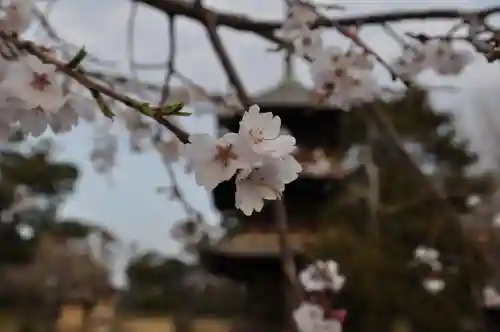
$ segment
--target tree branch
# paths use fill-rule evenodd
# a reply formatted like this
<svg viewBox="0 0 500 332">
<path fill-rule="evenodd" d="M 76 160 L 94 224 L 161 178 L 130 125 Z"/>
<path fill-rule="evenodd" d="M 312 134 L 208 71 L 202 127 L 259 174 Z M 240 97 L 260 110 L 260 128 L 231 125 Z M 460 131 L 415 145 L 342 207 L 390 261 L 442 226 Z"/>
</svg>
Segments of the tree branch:
<svg viewBox="0 0 500 332">
<path fill-rule="evenodd" d="M 288 225 L 285 205 L 282 200 L 278 200 L 273 203 L 275 211 L 274 215 L 279 241 L 283 271 L 291 287 L 292 294 L 288 293 L 288 301 L 289 310 L 293 310 L 300 301 L 301 297 L 300 289 L 297 280 L 297 273 L 295 263 L 294 254 L 289 242 L 288 233 Z M 214 19 L 215 17 L 207 11 L 202 21 L 206 29 L 213 47 L 218 56 L 231 84 L 235 89 L 239 99 L 245 108 L 249 107 L 251 102 L 236 71 L 222 42 L 216 31 L 216 27 Z"/>
<path fill-rule="evenodd" d="M 170 90 L 170 83 L 173 75 L 175 71 L 175 63 L 177 50 L 176 46 L 177 46 L 176 40 L 175 17 L 174 15 L 169 15 L 168 18 L 169 48 L 169 53 L 168 58 L 166 64 L 167 67 L 161 94 L 160 105 L 166 102 L 168 98 Z"/>
<path fill-rule="evenodd" d="M 215 26 L 226 26 L 236 30 L 251 32 L 255 33 L 269 40 L 276 42 L 272 32 L 279 29 L 282 23 L 281 21 L 274 21 L 254 20 L 246 16 L 233 14 L 221 13 L 199 6 L 194 6 L 188 2 L 175 0 L 138 0 L 141 2 L 163 12 L 187 17 L 202 22 L 205 16 L 209 15 L 213 17 Z M 500 12 L 500 6 L 496 6 L 485 9 L 474 11 L 469 11 L 449 9 L 409 10 L 354 16 L 336 19 L 320 18 L 314 27 L 333 27 L 337 24 L 344 26 L 356 26 L 369 25 L 408 20 L 437 19 L 453 19 L 462 18 L 466 16 L 475 15 L 479 17 L 485 17 L 495 13 Z"/>
<path fill-rule="evenodd" d="M 124 104 L 125 105 L 138 111 L 144 115 L 154 119 L 168 129 L 184 143 L 189 142 L 189 134 L 172 123 L 158 112 L 153 114 L 145 112 L 145 105 L 150 106 L 149 103 L 141 102 L 126 95 L 119 93 L 108 87 L 94 81 L 87 76 L 83 69 L 79 68 L 75 69 L 71 68 L 64 63 L 54 57 L 31 41 L 22 40 L 15 36 L 0 30 L 0 39 L 15 46 L 18 50 L 26 52 L 39 58 L 42 62 L 53 65 L 61 72 L 72 78 L 90 91 L 96 91 Z"/>
<path fill-rule="evenodd" d="M 216 27 L 214 24 L 214 17 L 208 11 L 204 17 L 202 22 L 205 27 L 210 40 L 215 51 L 218 56 L 225 71 L 228 77 L 229 81 L 236 91 L 238 97 L 244 108 L 249 107 L 251 102 L 246 92 L 242 82 L 239 77 L 235 68 L 219 36 L 216 31 Z"/>
</svg>

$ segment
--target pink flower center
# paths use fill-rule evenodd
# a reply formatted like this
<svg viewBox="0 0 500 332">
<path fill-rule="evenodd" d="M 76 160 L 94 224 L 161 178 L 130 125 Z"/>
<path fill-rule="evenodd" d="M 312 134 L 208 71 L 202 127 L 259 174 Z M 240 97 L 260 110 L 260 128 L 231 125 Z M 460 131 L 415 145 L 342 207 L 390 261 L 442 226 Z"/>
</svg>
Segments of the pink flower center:
<svg viewBox="0 0 500 332">
<path fill-rule="evenodd" d="M 230 145 L 224 146 L 217 145 L 216 149 L 217 149 L 216 153 L 214 157 L 214 161 L 218 162 L 224 166 L 224 168 L 228 166 L 231 160 L 236 160 L 238 157 L 236 153 L 231 149 L 233 148 L 232 144 L 228 144 Z"/>
<path fill-rule="evenodd" d="M 34 72 L 33 75 L 32 81 L 30 82 L 30 86 L 35 90 L 40 91 L 44 91 L 47 87 L 51 85 L 51 83 L 48 78 L 48 75 L 45 73 L 40 73 Z"/>
</svg>

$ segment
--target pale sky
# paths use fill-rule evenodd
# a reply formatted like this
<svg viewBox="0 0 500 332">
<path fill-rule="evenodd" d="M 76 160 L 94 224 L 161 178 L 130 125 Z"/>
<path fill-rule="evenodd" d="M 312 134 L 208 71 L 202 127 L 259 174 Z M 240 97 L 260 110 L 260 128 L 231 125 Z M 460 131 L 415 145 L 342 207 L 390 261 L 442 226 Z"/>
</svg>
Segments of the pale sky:
<svg viewBox="0 0 500 332">
<path fill-rule="evenodd" d="M 169 227 L 183 214 L 180 207 L 155 193 L 156 187 L 168 184 L 168 178 L 157 156 L 153 153 L 130 155 L 125 138 L 122 134 L 118 166 L 114 172 L 112 181 L 95 173 L 92 169 L 88 157 L 92 142 L 92 132 L 88 126 L 82 125 L 71 133 L 60 136 L 57 141 L 63 146 L 59 158 L 73 160 L 82 168 L 82 175 L 78 190 L 65 207 L 63 213 L 68 216 L 76 216 L 105 225 L 126 241 L 138 241 L 140 247 L 155 249 L 166 253 L 175 251 L 176 247 L 168 236 Z M 62 37 L 74 44 L 85 46 L 93 54 L 105 59 L 119 61 L 118 66 L 109 70 L 127 72 L 126 41 L 126 29 L 130 6 L 128 0 L 59 0 L 54 6 L 49 18 Z M 483 111 L 496 111 L 494 105 L 500 105 L 498 92 L 494 93 L 500 86 L 500 64 L 487 64 L 482 60 L 477 60 L 461 77 L 450 80 L 439 80 L 427 74 L 424 80 L 436 84 L 442 82 L 460 87 L 460 92 L 453 95 L 447 94 L 439 96 L 440 105 L 454 106 L 465 134 L 484 132 L 476 110 L 472 110 L 468 106 L 475 95 L 481 97 Z M 271 86 L 279 80 L 281 73 L 281 56 L 266 51 L 269 45 L 256 37 L 222 29 L 223 39 L 248 91 L 259 91 Z M 177 68 L 184 74 L 209 90 L 223 90 L 226 86 L 226 78 L 213 52 L 203 29 L 195 23 L 182 19 L 179 23 Z M 136 60 L 140 62 L 160 63 L 165 61 L 168 48 L 167 22 L 164 15 L 142 4 L 136 23 Z M 496 0 L 457 0 L 451 1 L 403 0 L 365 1 L 334 1 L 346 5 L 348 10 L 341 15 L 414 8 L 475 8 L 499 4 Z M 264 19 L 276 19 L 282 17 L 282 0 L 205 0 L 205 3 L 225 11 L 233 11 Z M 362 31 L 362 37 L 386 59 L 398 56 L 398 45 L 379 29 L 367 28 Z M 185 176 L 178 172 L 186 193 L 200 209 L 209 213 L 211 209 L 206 193 L 195 185 L 190 176 Z M 452 25 L 438 21 L 393 25 L 398 30 L 433 33 L 444 33 Z M 471 145 L 482 152 L 488 163 L 488 151 L 496 145 L 483 136 L 474 134 Z M 213 129 L 212 118 L 198 119 L 189 119 L 188 130 L 202 132 Z M 144 78 L 150 81 L 162 82 L 163 72 L 142 73 Z M 300 62 L 297 69 L 297 76 L 307 83 L 307 68 Z M 345 44 L 335 33 L 328 33 L 327 42 Z M 380 80 L 387 81 L 388 75 L 380 70 Z M 210 218 L 215 221 L 217 217 L 211 213 Z M 500 126 L 500 117 L 495 119 Z"/>
</svg>

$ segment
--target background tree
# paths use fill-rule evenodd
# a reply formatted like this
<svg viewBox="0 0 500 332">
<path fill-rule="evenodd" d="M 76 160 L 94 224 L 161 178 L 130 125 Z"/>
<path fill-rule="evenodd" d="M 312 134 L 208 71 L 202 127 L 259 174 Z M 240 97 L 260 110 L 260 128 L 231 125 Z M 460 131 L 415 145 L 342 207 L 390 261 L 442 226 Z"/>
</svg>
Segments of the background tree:
<svg viewBox="0 0 500 332">
<path fill-rule="evenodd" d="M 19 227 L 23 225 L 28 226 L 34 231 L 48 227 L 55 222 L 57 208 L 73 190 L 78 176 L 78 170 L 75 165 L 69 163 L 53 161 L 52 156 L 52 144 L 42 141 L 26 153 L 21 153 L 19 144 L 5 145 L 0 152 L 0 169 L 1 173 L 0 186 L 0 212 L 8 210 L 13 204 L 16 198 L 16 189 L 20 186 L 26 186 L 39 200 L 8 220 L 2 220 L 0 235 L 2 239 L 0 246 L 0 265 L 14 263 L 19 263 L 30 259 L 36 240 L 36 236 L 29 239 L 22 239 L 18 231 Z"/>
<path fill-rule="evenodd" d="M 188 310 L 193 314 L 206 314 L 224 317 L 238 314 L 239 310 L 243 310 L 243 290 L 229 281 L 214 277 L 204 271 L 203 267 L 195 263 L 188 264 L 173 257 L 166 257 L 160 254 L 152 252 L 146 252 L 138 255 L 130 260 L 127 269 L 127 274 L 129 281 L 129 285 L 126 295 L 128 310 L 132 312 L 174 314 Z"/>
<path fill-rule="evenodd" d="M 349 314 L 346 326 L 346 331 L 388 331 L 402 319 L 411 324 L 416 331 L 459 331 L 465 318 L 477 317 L 477 302 L 471 291 L 476 284 L 481 285 L 490 271 L 478 254 L 474 239 L 466 237 L 459 225 L 443 212 L 443 206 L 433 198 L 419 180 L 398 162 L 386 139 L 359 117 L 359 113 L 373 107 L 386 114 L 400 134 L 406 149 L 420 167 L 443 191 L 456 208 L 464 214 L 468 212 L 467 198 L 472 195 L 486 197 L 490 194 L 494 182 L 489 175 L 472 175 L 471 168 L 477 157 L 468 151 L 466 142 L 458 141 L 450 113 L 438 113 L 430 107 L 427 94 L 418 90 L 412 90 L 401 100 L 389 102 L 378 102 L 348 115 L 344 139 L 346 144 L 355 143 L 350 151 L 359 156 L 350 159 L 351 166 L 358 167 L 357 174 L 347 183 L 340 197 L 335 197 L 325 213 L 325 235 L 316 249 L 319 256 L 336 259 L 344 269 L 348 282 L 336 305 L 348 307 Z M 423 279 L 433 276 L 427 266 L 414 266 L 414 251 L 420 244 L 440 250 L 444 268 L 442 277 L 447 285 L 441 293 L 433 294 L 423 288 Z M 375 185 L 378 197 L 375 202 L 369 200 L 368 193 L 374 184 L 366 169 L 372 162 L 377 171 Z"/>
<path fill-rule="evenodd" d="M 2 175 L 0 182 L 0 201 L 3 220 L 0 226 L 0 267 L 1 271 L 0 286 L 0 299 L 8 309 L 16 308 L 20 310 L 22 322 L 28 326 L 55 326 L 62 304 L 69 301 L 80 303 L 88 314 L 101 297 L 110 293 L 109 270 L 105 259 L 107 246 L 116 239 L 107 230 L 76 219 L 61 219 L 57 213 L 59 206 L 72 191 L 78 177 L 78 169 L 72 164 L 53 160 L 51 144 L 38 144 L 27 153 L 16 152 L 16 146 L 5 148 L 0 158 L 0 168 Z M 34 201 L 14 213 L 4 213 L 17 203 L 19 185 L 28 188 Z M 92 236 L 99 238 L 100 248 L 91 248 L 88 240 Z"/>
</svg>

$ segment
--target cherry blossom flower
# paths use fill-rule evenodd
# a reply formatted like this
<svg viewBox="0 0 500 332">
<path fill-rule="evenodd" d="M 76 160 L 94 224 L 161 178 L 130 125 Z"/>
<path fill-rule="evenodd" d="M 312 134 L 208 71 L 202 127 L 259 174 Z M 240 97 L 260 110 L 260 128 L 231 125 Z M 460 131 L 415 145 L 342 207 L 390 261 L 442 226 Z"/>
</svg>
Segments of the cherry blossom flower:
<svg viewBox="0 0 500 332">
<path fill-rule="evenodd" d="M 319 261 L 314 264 L 310 265 L 299 274 L 299 278 L 305 290 L 309 292 L 326 290 L 330 289 L 336 291 L 340 290 L 343 286 L 346 280 L 345 277 L 338 273 L 338 264 L 332 260 L 327 261 Z"/>
<path fill-rule="evenodd" d="M 251 155 L 251 152 L 258 155 L 267 155 L 275 157 L 281 157 L 292 153 L 295 149 L 295 138 L 289 135 L 285 135 L 281 134 L 281 119 L 269 112 L 264 113 L 260 113 L 260 109 L 258 105 L 252 105 L 249 109 L 243 116 L 240 125 L 239 135 L 244 142 L 243 144 L 248 143 L 248 147 L 252 150 L 248 152 L 248 157 L 253 158 L 257 157 Z M 240 145 L 239 148 L 245 148 Z"/>
<path fill-rule="evenodd" d="M 375 62 L 373 56 L 365 51 L 353 50 L 348 50 L 350 51 L 346 52 L 346 56 L 350 59 L 351 62 L 353 67 L 364 70 L 373 70 L 375 66 Z"/>
<path fill-rule="evenodd" d="M 373 60 L 369 55 L 353 50 L 347 51 L 347 52 L 336 46 L 329 46 L 324 49 L 319 57 L 312 64 L 312 72 L 317 75 L 321 72 L 325 70 L 327 71 L 326 76 L 336 77 L 340 76 L 335 72 L 342 69 L 347 71 L 352 68 L 362 70 L 372 70 L 374 65 Z"/>
<path fill-rule="evenodd" d="M 321 306 L 307 302 L 302 302 L 298 308 L 294 310 L 293 314 L 293 318 L 300 332 L 308 332 L 319 331 L 321 324 L 323 320 L 323 316 L 324 312 Z"/>
<path fill-rule="evenodd" d="M 330 96 L 328 99 L 329 104 L 340 108 L 347 111 L 352 107 L 364 103 L 374 101 L 380 94 L 381 90 L 372 74 L 365 71 L 353 70 L 349 72 L 343 72 L 345 73 L 333 88 Z"/>
<path fill-rule="evenodd" d="M 380 89 L 369 68 L 372 68 L 372 63 L 370 58 L 366 55 L 361 54 L 354 51 L 348 52 L 344 52 L 340 47 L 330 46 L 312 63 L 310 70 L 314 85 L 328 100 L 329 104 L 348 110 L 356 104 L 371 101 L 380 94 Z"/>
<path fill-rule="evenodd" d="M 35 233 L 34 229 L 30 226 L 25 224 L 18 224 L 16 228 L 17 231 L 20 237 L 24 240 L 30 240 L 34 237 Z"/>
<path fill-rule="evenodd" d="M 442 279 L 438 278 L 425 278 L 423 282 L 423 287 L 429 292 L 433 294 L 435 294 L 441 292 L 445 287 L 445 283 Z"/>
<path fill-rule="evenodd" d="M 424 45 L 420 43 L 414 43 L 404 48 L 402 55 L 397 58 L 393 61 L 392 66 L 393 70 L 401 77 L 405 80 L 412 80 L 426 68 L 428 64 L 426 50 Z"/>
<path fill-rule="evenodd" d="M 429 265 L 432 269 L 434 271 L 439 271 L 442 269 L 442 265 L 440 261 L 439 260 L 439 253 L 436 249 L 423 246 L 420 246 L 415 249 L 414 255 L 415 253 L 415 259 L 416 259 L 420 262 Z"/>
<path fill-rule="evenodd" d="M 278 36 L 290 42 L 294 40 L 300 36 L 299 32 L 302 31 L 318 19 L 318 15 L 315 11 L 313 7 L 307 5 L 299 4 L 295 4 L 291 6 L 286 19 L 283 23 L 281 27 L 277 32 Z"/>
<path fill-rule="evenodd" d="M 264 162 L 262 166 L 251 170 L 247 169 L 239 173 L 236 179 L 236 191 L 235 195 L 236 207 L 242 211 L 246 215 L 251 215 L 253 211 L 260 212 L 264 205 L 264 200 L 275 200 L 280 198 L 285 188 L 285 185 L 293 181 L 298 178 L 298 174 L 302 169 L 300 164 L 290 154 L 281 158 L 269 158 Z"/>
<path fill-rule="evenodd" d="M 239 136 L 234 133 L 229 133 L 217 140 L 207 134 L 194 134 L 189 137 L 189 143 L 185 145 L 184 153 L 193 164 L 194 171 L 197 184 L 204 187 L 208 190 L 213 190 L 218 184 L 231 178 L 235 174 L 238 169 L 247 167 L 247 164 L 243 162 L 235 147 L 238 145 Z"/>
<path fill-rule="evenodd" d="M 498 291 L 492 286 L 488 285 L 488 286 L 484 287 L 483 292 L 484 306 L 487 308 L 500 308 L 500 295 Z"/>
<path fill-rule="evenodd" d="M 496 214 L 493 218 L 492 222 L 492 226 L 496 228 L 500 228 L 500 214 Z"/>
<path fill-rule="evenodd" d="M 305 27 L 297 31 L 297 37 L 293 38 L 293 42 L 295 50 L 298 56 L 306 58 L 313 60 L 317 59 L 320 55 L 322 51 L 322 41 L 321 34 L 319 30 L 312 30 L 306 27 Z"/>
<path fill-rule="evenodd" d="M 466 202 L 467 206 L 472 207 L 476 206 L 481 203 L 481 198 L 477 195 L 471 195 L 467 197 Z"/>
<path fill-rule="evenodd" d="M 57 68 L 53 65 L 42 63 L 36 56 L 28 55 L 11 64 L 8 71 L 6 79 L 0 84 L 0 88 L 5 89 L 13 96 L 23 101 L 27 109 L 31 109 L 40 108 L 48 114 L 52 114 L 58 111 L 67 101 L 67 96 L 64 95 L 61 85 L 57 82 L 56 71 Z"/>
<path fill-rule="evenodd" d="M 342 332 L 342 319 L 329 318 L 325 318 L 324 309 L 320 306 L 316 304 L 307 302 L 302 302 L 298 308 L 294 310 L 293 314 L 293 318 L 300 332 Z"/>
<path fill-rule="evenodd" d="M 425 48 L 428 65 L 432 69 L 439 74 L 444 76 L 459 75 L 463 70 L 474 58 L 473 53 L 467 50 L 458 50 L 453 47 L 451 41 L 437 40 L 434 40 L 427 42 Z"/>
<path fill-rule="evenodd" d="M 5 14 L 4 18 L 0 22 L 0 29 L 5 31 L 14 32 L 18 34 L 22 33 L 28 29 L 34 17 L 33 10 L 34 4 L 34 0 L 11 0 L 9 5 L 5 9 Z"/>
<path fill-rule="evenodd" d="M 243 116 L 240 122 L 240 128 L 238 133 L 226 133 L 220 139 L 216 139 L 207 134 L 199 134 L 191 135 L 188 144 L 184 145 L 183 151 L 188 160 L 188 164 L 194 169 L 196 182 L 207 189 L 212 191 L 219 183 L 231 179 L 236 173 L 236 207 L 248 215 L 255 211 L 261 211 L 264 205 L 264 200 L 274 200 L 279 198 L 285 189 L 285 185 L 295 180 L 301 170 L 301 166 L 291 154 L 295 149 L 295 140 L 292 136 L 281 133 L 281 119 L 271 113 L 261 113 L 258 105 L 253 105 Z"/>
<path fill-rule="evenodd" d="M 341 332 L 342 330 L 342 325 L 340 321 L 335 319 L 326 319 L 328 320 L 324 320 L 320 326 L 320 331 L 325 332 Z"/>
</svg>

